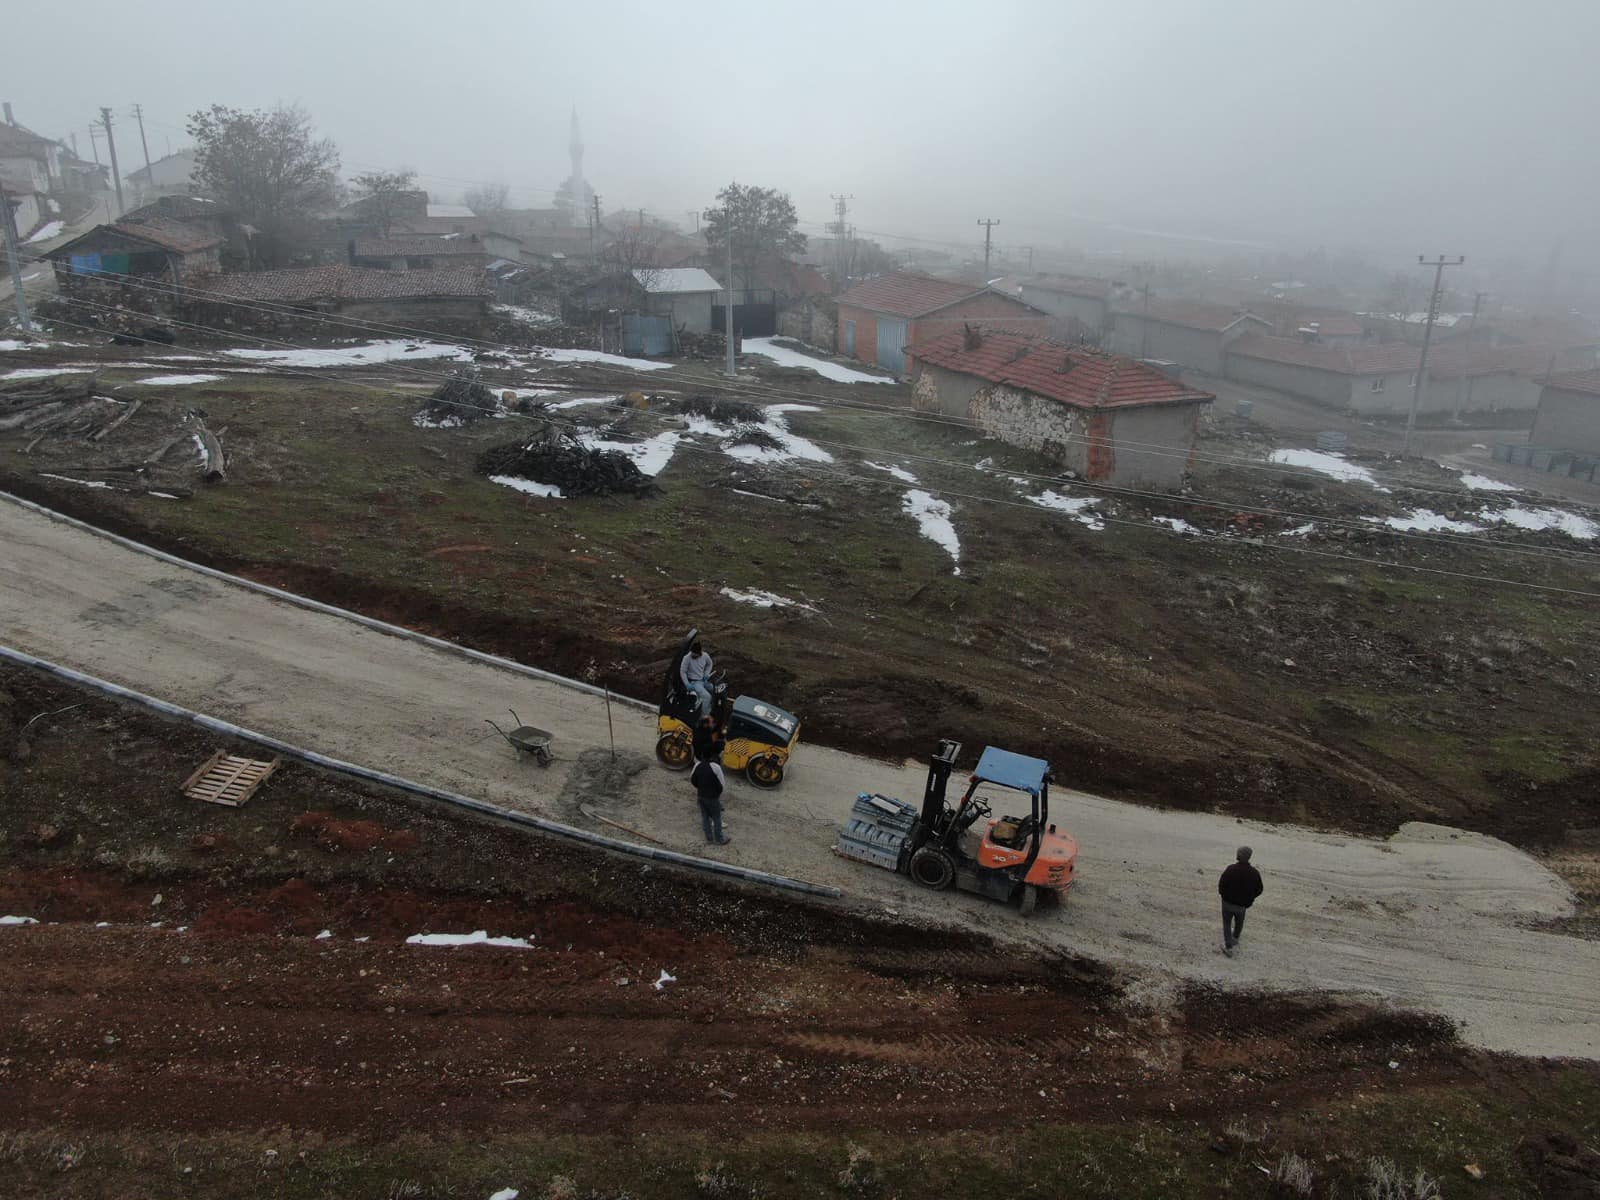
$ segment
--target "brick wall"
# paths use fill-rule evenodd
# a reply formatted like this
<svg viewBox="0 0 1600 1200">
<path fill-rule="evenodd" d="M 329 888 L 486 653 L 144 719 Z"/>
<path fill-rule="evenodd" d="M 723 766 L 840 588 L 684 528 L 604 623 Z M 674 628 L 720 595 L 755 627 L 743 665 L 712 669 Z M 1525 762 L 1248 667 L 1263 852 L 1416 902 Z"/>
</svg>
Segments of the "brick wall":
<svg viewBox="0 0 1600 1200">
<path fill-rule="evenodd" d="M 913 346 L 919 342 L 962 327 L 965 323 L 1050 335 L 1056 333 L 1061 323 L 1059 319 L 1032 309 L 1019 302 L 995 293 L 983 293 L 909 323 L 906 345 Z"/>
<path fill-rule="evenodd" d="M 846 348 L 846 323 L 852 320 L 855 324 L 855 344 L 853 357 L 861 361 L 875 364 L 877 360 L 877 331 L 875 315 L 869 311 L 851 306 L 840 305 L 838 311 L 836 352 L 841 355 L 850 353 Z"/>
</svg>

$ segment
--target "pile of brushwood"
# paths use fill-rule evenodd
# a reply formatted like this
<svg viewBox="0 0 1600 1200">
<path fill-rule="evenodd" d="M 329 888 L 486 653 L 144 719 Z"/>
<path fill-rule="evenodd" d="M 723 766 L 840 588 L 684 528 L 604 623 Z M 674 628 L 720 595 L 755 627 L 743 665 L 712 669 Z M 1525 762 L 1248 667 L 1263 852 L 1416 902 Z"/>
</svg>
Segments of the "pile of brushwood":
<svg viewBox="0 0 1600 1200">
<path fill-rule="evenodd" d="M 732 445 L 747 445 L 763 450 L 782 451 L 785 445 L 767 426 L 748 422 L 737 425 L 730 439 Z"/>
<path fill-rule="evenodd" d="M 564 497 L 621 493 L 645 496 L 657 490 L 653 479 L 642 472 L 632 458 L 618 451 L 589 448 L 569 437 L 561 436 L 495 446 L 483 451 L 476 460 L 475 469 L 483 476 L 509 476 L 558 487 Z"/>
<path fill-rule="evenodd" d="M 693 360 L 717 362 L 724 359 L 727 345 L 725 335 L 719 332 L 695 333 L 680 331 L 677 336 L 679 357 Z"/>
<path fill-rule="evenodd" d="M 759 423 L 763 415 L 760 407 L 748 401 L 722 397 L 702 396 L 693 396 L 669 402 L 670 409 L 679 413 L 696 416 L 724 424 Z"/>
<path fill-rule="evenodd" d="M 434 424 L 462 425 L 476 422 L 492 416 L 500 410 L 498 399 L 492 391 L 467 373 L 458 372 L 434 391 L 417 415 L 419 422 Z"/>
</svg>

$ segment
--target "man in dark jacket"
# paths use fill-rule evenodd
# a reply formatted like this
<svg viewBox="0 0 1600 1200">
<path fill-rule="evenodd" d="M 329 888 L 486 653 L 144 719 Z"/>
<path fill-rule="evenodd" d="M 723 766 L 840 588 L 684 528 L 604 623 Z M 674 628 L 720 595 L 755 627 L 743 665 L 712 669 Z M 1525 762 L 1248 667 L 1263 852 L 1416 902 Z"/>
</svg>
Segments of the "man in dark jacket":
<svg viewBox="0 0 1600 1200">
<path fill-rule="evenodd" d="M 1219 880 L 1218 889 L 1221 900 L 1223 927 L 1223 953 L 1231 957 L 1242 940 L 1242 930 L 1246 913 L 1253 903 L 1264 891 L 1260 873 L 1249 863 L 1253 852 L 1249 846 L 1240 846 L 1236 853 L 1236 861 L 1223 871 Z"/>
<path fill-rule="evenodd" d="M 708 844 L 727 845 L 731 840 L 723 834 L 722 827 L 724 776 L 720 762 L 710 759 L 697 762 L 691 774 L 691 781 L 696 787 L 698 803 L 701 811 L 703 831 Z"/>
</svg>

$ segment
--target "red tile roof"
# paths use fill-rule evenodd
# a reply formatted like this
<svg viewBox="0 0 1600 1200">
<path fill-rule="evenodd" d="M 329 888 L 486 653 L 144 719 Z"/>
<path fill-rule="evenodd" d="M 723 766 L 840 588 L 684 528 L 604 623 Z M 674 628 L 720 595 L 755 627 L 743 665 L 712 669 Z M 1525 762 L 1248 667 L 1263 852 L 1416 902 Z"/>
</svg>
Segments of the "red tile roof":
<svg viewBox="0 0 1600 1200">
<path fill-rule="evenodd" d="M 438 237 L 413 236 L 409 237 L 355 239 L 354 252 L 358 257 L 432 257 L 482 255 L 487 252 L 479 239 L 470 236 Z"/>
<path fill-rule="evenodd" d="M 907 273 L 897 273 L 867 280 L 844 292 L 838 299 L 838 305 L 855 307 L 907 318 L 916 318 L 985 292 L 986 287 Z"/>
<path fill-rule="evenodd" d="M 142 242 L 176 253 L 184 254 L 199 252 L 224 243 L 226 238 L 201 228 L 161 219 L 153 219 L 132 223 L 115 223 L 98 226 L 75 239 L 50 251 L 46 257 L 54 259 L 67 257 L 84 240 L 109 234 Z"/>
<path fill-rule="evenodd" d="M 982 331 L 976 348 L 968 349 L 967 331 L 958 329 L 907 348 L 908 359 L 1025 390 L 1076 407 L 1093 408 L 1207 402 L 1215 398 L 1212 394 L 1197 390 L 1126 357 L 1078 347 L 1027 333 Z"/>
<path fill-rule="evenodd" d="M 1121 311 L 1131 316 L 1143 316 L 1147 313 L 1151 321 L 1212 332 L 1221 332 L 1244 318 L 1253 316 L 1232 305 L 1200 301 L 1150 298 L 1147 306 L 1141 301 L 1136 301 Z M 1263 329 L 1270 328 L 1270 324 L 1255 316 Z"/>
<path fill-rule="evenodd" d="M 1116 281 L 1098 278 L 1067 275 L 1041 275 L 1021 280 L 1022 286 L 1040 290 L 1101 299 L 1108 298 L 1114 288 L 1120 286 Z"/>
<path fill-rule="evenodd" d="M 262 300 L 294 303 L 322 300 L 362 300 L 428 298 L 476 298 L 493 296 L 493 288 L 483 269 L 471 267 L 451 267 L 413 271 L 387 271 L 342 265 L 216 275 L 195 283 L 194 290 L 217 300 Z"/>
<path fill-rule="evenodd" d="M 1546 387 L 1558 390 L 1600 396 L 1600 368 L 1586 371 L 1552 376 L 1542 381 Z"/>
</svg>

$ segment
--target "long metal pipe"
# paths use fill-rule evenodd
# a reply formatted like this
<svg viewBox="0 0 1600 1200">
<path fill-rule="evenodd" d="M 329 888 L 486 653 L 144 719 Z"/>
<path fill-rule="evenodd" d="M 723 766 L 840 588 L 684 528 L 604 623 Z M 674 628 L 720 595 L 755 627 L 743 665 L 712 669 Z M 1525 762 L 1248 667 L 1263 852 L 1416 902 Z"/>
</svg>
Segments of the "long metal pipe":
<svg viewBox="0 0 1600 1200">
<path fill-rule="evenodd" d="M 606 850 L 809 895 L 840 898 L 841 889 L 658 848 L 643 846 L 501 807 L 463 795 L 317 753 L 209 715 L 202 714 L 0 644 L 0 659 L 28 667 L 223 735 L 245 740 L 313 765 L 438 801 L 447 805 L 485 815 L 549 835 L 562 837 Z"/>
<path fill-rule="evenodd" d="M 196 563 L 106 530 L 1 490 L 0 497 L 48 518 L 106 539 L 125 548 L 153 557 L 161 561 L 313 611 L 350 620 L 369 628 L 518 674 L 558 684 L 592 696 L 604 698 L 609 694 L 604 688 L 465 647 L 335 606 Z M 655 712 L 657 705 L 610 691 L 610 699 L 642 711 Z"/>
</svg>

